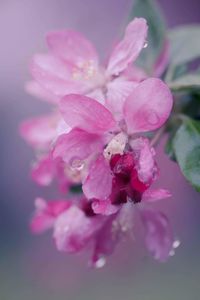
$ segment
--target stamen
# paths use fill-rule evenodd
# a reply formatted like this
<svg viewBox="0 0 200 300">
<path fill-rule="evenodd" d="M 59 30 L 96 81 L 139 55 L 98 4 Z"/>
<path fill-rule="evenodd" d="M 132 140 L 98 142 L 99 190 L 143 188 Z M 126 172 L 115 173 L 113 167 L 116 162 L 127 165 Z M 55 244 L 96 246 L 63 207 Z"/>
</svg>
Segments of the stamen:
<svg viewBox="0 0 200 300">
<path fill-rule="evenodd" d="M 89 61 L 82 62 L 84 61 L 78 63 L 78 67 L 73 70 L 72 74 L 72 78 L 75 80 L 87 80 L 92 78 L 96 76 L 97 72 L 96 70 L 95 63 L 93 60 L 89 60 Z"/>
<path fill-rule="evenodd" d="M 116 154 L 120 154 L 122 155 L 124 151 L 127 141 L 127 135 L 124 133 L 122 132 L 118 134 L 112 139 L 104 150 L 104 157 L 108 160 L 110 160 L 112 156 Z"/>
</svg>

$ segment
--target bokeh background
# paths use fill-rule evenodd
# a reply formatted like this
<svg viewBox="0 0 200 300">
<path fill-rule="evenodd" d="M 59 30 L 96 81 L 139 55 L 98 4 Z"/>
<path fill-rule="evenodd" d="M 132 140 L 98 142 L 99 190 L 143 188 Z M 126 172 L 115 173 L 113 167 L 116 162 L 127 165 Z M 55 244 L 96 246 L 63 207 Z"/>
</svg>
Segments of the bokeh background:
<svg viewBox="0 0 200 300">
<path fill-rule="evenodd" d="M 45 49 L 44 35 L 51 29 L 71 28 L 81 31 L 94 42 L 101 56 L 106 56 L 114 40 L 123 29 L 133 0 L 0 0 L 0 130 L 0 291 L 0 300 L 93 300 L 130 300 L 200 300 L 200 279 L 200 196 L 189 186 L 181 175 L 176 165 L 168 160 L 162 152 L 162 144 L 158 156 L 158 161 L 161 166 L 161 175 L 160 184 L 172 191 L 174 197 L 162 204 L 162 209 L 168 213 L 177 235 L 181 241 L 181 246 L 167 264 L 158 264 L 149 258 L 142 245 L 141 241 L 124 242 L 110 259 L 105 268 L 96 271 L 88 268 L 87 263 L 88 253 L 74 257 L 57 252 L 49 235 L 38 237 L 33 236 L 29 233 L 28 226 L 29 218 L 33 209 L 33 200 L 38 195 L 53 198 L 54 190 L 38 188 L 29 178 L 29 165 L 33 157 L 33 152 L 18 135 L 18 125 L 22 119 L 48 111 L 49 107 L 44 103 L 24 93 L 24 84 L 29 77 L 28 66 L 32 54 Z M 200 21 L 200 0 L 160 0 L 159 2 L 166 16 L 169 27 L 177 25 Z"/>
</svg>

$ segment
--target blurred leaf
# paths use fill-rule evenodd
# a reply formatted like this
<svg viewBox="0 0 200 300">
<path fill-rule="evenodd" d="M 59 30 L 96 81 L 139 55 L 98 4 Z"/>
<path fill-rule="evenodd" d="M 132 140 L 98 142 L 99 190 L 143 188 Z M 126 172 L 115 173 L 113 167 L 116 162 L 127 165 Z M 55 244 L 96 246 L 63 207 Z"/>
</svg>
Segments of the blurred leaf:
<svg viewBox="0 0 200 300">
<path fill-rule="evenodd" d="M 173 146 L 173 140 L 174 136 L 173 134 L 169 134 L 171 135 L 169 136 L 167 141 L 165 145 L 165 152 L 172 161 L 176 161 L 176 158 Z"/>
<path fill-rule="evenodd" d="M 73 194 L 78 194 L 82 193 L 82 186 L 79 184 L 74 185 L 70 186 L 70 192 Z"/>
<path fill-rule="evenodd" d="M 192 73 L 194 74 L 188 74 L 178 78 L 170 83 L 168 83 L 169 87 L 173 90 L 176 91 L 183 90 L 187 90 L 200 89 L 200 74 L 196 73 Z"/>
<path fill-rule="evenodd" d="M 148 44 L 147 48 L 143 50 L 138 60 L 138 64 L 142 67 L 148 71 L 146 72 L 152 73 L 153 68 L 155 63 L 164 47 L 165 43 L 165 37 L 166 29 L 165 22 L 164 18 L 156 1 L 152 0 L 135 0 L 134 3 L 131 15 L 131 20 L 135 17 L 142 17 L 146 19 L 149 27 L 148 34 Z"/>
<path fill-rule="evenodd" d="M 189 119 L 185 120 L 178 130 L 173 140 L 173 150 L 174 148 L 176 158 L 182 172 L 188 181 L 200 192 L 200 122 Z"/>
<path fill-rule="evenodd" d="M 199 119 L 200 115 L 200 90 L 195 90 L 193 91 L 188 93 L 181 97 L 182 108 L 181 108 L 183 113 L 188 116 L 192 117 L 194 119 Z"/>
<path fill-rule="evenodd" d="M 183 64 L 183 65 L 176 66 L 176 68 L 174 70 L 173 76 L 173 80 L 174 80 L 180 77 L 185 76 L 188 70 L 187 64 Z"/>
<path fill-rule="evenodd" d="M 173 141 L 177 131 L 182 123 L 182 122 L 183 121 L 178 118 L 172 116 L 169 120 L 167 124 L 166 125 L 166 131 L 168 135 L 168 137 L 165 146 L 165 152 L 171 160 L 176 162 L 176 158 L 174 148 Z"/>
<path fill-rule="evenodd" d="M 177 28 L 173 29 L 169 32 L 170 48 L 170 64 L 174 66 L 176 66 L 187 63 L 200 57 L 200 25 L 184 25 L 186 26 L 175 27 Z"/>
</svg>

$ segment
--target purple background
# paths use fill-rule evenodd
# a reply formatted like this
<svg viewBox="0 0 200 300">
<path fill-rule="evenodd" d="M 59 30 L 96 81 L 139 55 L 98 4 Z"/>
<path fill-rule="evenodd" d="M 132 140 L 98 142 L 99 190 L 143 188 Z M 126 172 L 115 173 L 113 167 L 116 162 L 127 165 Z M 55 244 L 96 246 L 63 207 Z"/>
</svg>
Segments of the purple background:
<svg viewBox="0 0 200 300">
<path fill-rule="evenodd" d="M 1 236 L 0 249 L 0 299 L 29 300 L 80 299 L 95 300 L 102 299 L 167 300 L 171 299 L 192 300 L 199 299 L 199 278 L 200 274 L 199 265 L 200 237 L 199 233 L 200 223 L 200 196 L 189 186 L 181 175 L 176 165 L 168 161 L 167 157 L 161 152 L 158 156 L 158 161 L 161 166 L 161 175 L 160 184 L 172 191 L 173 195 L 172 199 L 161 205 L 164 211 L 168 212 L 173 225 L 183 244 L 175 256 L 166 264 L 158 264 L 148 257 L 140 242 L 127 242 L 120 246 L 104 269 L 97 271 L 89 270 L 86 266 L 88 254 L 74 257 L 58 253 L 55 249 L 50 236 L 32 237 L 28 230 L 28 222 L 33 206 L 33 200 L 37 195 L 50 196 L 48 189 L 39 189 L 28 177 L 30 162 L 33 158 L 33 151 L 18 137 L 18 125 L 23 118 L 41 113 L 50 110 L 46 104 L 26 94 L 23 87 L 29 77 L 28 66 L 32 54 L 42 51 L 45 47 L 44 36 L 50 29 L 71 28 L 81 31 L 94 42 L 100 54 L 107 54 L 118 33 L 123 29 L 132 1 L 128 0 L 21 0 L 0 0 L 0 35 L 1 39 L 0 62 L 0 118 L 1 122 L 0 137 L 1 145 L 0 168 L 0 232 Z M 160 0 L 159 2 L 165 13 L 169 26 L 200 21 L 200 0 Z"/>
</svg>

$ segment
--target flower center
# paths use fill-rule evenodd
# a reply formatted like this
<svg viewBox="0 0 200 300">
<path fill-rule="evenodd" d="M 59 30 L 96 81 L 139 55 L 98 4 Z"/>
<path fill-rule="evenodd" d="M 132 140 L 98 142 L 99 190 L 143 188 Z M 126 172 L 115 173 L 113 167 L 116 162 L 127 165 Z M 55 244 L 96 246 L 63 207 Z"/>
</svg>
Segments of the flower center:
<svg viewBox="0 0 200 300">
<path fill-rule="evenodd" d="M 113 139 L 109 142 L 107 146 L 104 150 L 104 157 L 108 160 L 110 160 L 113 155 L 118 154 L 122 155 L 124 152 L 125 147 L 127 142 L 127 135 L 125 133 L 121 132 L 113 137 Z"/>
<path fill-rule="evenodd" d="M 72 72 L 72 78 L 75 80 L 82 81 L 86 81 L 90 82 L 93 88 L 93 89 L 102 88 L 102 90 L 103 92 L 106 86 L 106 82 L 105 69 L 102 67 L 97 65 L 95 61 L 91 60 L 87 60 L 89 61 L 83 61 L 79 62 Z"/>
<path fill-rule="evenodd" d="M 110 160 L 110 167 L 114 175 L 112 185 L 111 202 L 114 204 L 121 204 L 126 203 L 130 198 L 132 202 L 137 203 L 141 201 L 143 192 L 149 188 L 151 182 L 146 182 L 148 183 L 143 182 L 139 179 L 136 167 L 134 156 L 132 152 L 129 152 L 122 155 L 118 153 L 112 156 Z"/>
<path fill-rule="evenodd" d="M 96 75 L 97 71 L 96 64 L 93 60 L 89 60 L 87 61 L 83 61 L 79 62 L 72 72 L 72 75 L 73 79 L 78 80 L 88 80 L 92 78 Z"/>
</svg>

